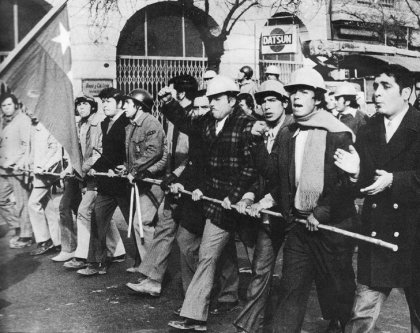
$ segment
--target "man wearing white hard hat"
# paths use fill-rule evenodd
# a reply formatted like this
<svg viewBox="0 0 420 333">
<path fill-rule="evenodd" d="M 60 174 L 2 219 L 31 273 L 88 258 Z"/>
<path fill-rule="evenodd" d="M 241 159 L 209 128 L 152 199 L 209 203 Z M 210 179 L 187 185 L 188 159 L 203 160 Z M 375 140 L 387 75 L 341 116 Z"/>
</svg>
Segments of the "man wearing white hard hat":
<svg viewBox="0 0 420 333">
<path fill-rule="evenodd" d="M 356 213 L 352 197 L 347 194 L 351 186 L 349 179 L 334 163 L 334 153 L 337 146 L 347 150 L 352 143 L 353 134 L 350 129 L 325 110 L 317 107 L 322 103 L 326 90 L 324 81 L 321 75 L 313 69 L 301 68 L 293 73 L 289 84 L 284 87 L 289 94 L 295 122 L 282 130 L 270 155 L 259 147 L 255 150 L 257 166 L 260 172 L 271 180 L 274 186 L 270 192 L 272 201 L 264 199 L 251 206 L 251 215 L 258 216 L 260 211 L 278 205 L 280 211 L 289 223 L 290 230 L 284 246 L 282 279 L 280 284 L 278 305 L 275 311 L 270 332 L 283 333 L 300 332 L 312 284 L 316 280 L 318 290 L 327 289 L 335 306 L 332 316 L 339 319 L 343 328 L 350 316 L 355 286 L 352 262 L 345 262 L 354 245 L 350 240 L 327 231 L 318 230 L 318 224 L 334 225 L 340 228 L 351 229 L 355 221 Z M 305 220 L 306 224 L 297 223 L 296 220 Z"/>
<path fill-rule="evenodd" d="M 206 70 L 206 71 L 203 76 L 203 89 L 206 89 L 209 81 L 214 78 L 218 74 L 215 71 L 211 70 Z"/>
<path fill-rule="evenodd" d="M 265 79 L 268 80 L 275 80 L 279 81 L 280 74 L 280 69 L 278 66 L 272 65 L 270 65 L 266 68 L 265 73 Z"/>
<path fill-rule="evenodd" d="M 338 113 L 338 119 L 346 125 L 357 135 L 358 130 L 362 125 L 366 124 L 367 117 L 361 112 L 358 109 L 359 106 L 357 102 L 357 92 L 353 84 L 345 82 L 338 86 L 334 95 L 337 102 L 336 105 L 336 110 Z"/>
<path fill-rule="evenodd" d="M 172 321 L 168 325 L 179 330 L 206 331 L 210 296 L 214 281 L 216 265 L 223 250 L 230 242 L 238 226 L 239 214 L 232 210 L 232 205 L 239 201 L 256 179 L 256 170 L 253 163 L 251 153 L 252 140 L 251 131 L 253 120 L 244 114 L 237 105 L 236 99 L 239 89 L 232 79 L 219 75 L 210 81 L 206 94 L 210 101 L 211 111 L 200 117 L 192 117 L 180 111 L 165 114 L 165 116 L 187 134 L 198 133 L 203 140 L 207 158 L 205 164 L 205 183 L 200 187 L 193 191 L 192 200 L 200 200 L 203 195 L 222 200 L 222 205 L 203 200 L 203 207 L 206 220 L 199 252 L 199 263 L 193 278 L 188 287 L 180 314 L 182 320 Z"/>
<path fill-rule="evenodd" d="M 246 304 L 234 323 L 236 327 L 246 332 L 258 332 L 259 328 L 263 325 L 264 314 L 271 287 L 273 270 L 276 262 L 276 258 L 284 239 L 286 232 L 286 223 L 282 219 L 271 217 L 268 215 L 264 214 L 254 223 L 259 227 L 256 231 L 257 235 L 252 264 L 252 279 L 248 287 Z M 276 139 L 283 128 L 293 123 L 293 116 L 285 114 L 285 110 L 288 104 L 288 95 L 283 86 L 279 81 L 269 80 L 262 83 L 258 91 L 255 95 L 256 101 L 262 108 L 264 117 L 264 121 L 257 121 L 254 127 L 264 135 L 264 148 L 269 154 L 272 150 Z M 269 180 L 261 176 L 237 205 L 240 213 L 245 213 L 247 207 L 260 200 L 268 200 L 272 201 L 269 191 Z"/>
</svg>

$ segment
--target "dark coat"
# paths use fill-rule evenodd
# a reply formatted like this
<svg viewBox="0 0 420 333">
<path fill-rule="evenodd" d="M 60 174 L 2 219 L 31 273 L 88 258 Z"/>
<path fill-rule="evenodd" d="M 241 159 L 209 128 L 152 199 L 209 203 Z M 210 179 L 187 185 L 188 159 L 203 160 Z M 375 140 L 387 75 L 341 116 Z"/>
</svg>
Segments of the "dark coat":
<svg viewBox="0 0 420 333">
<path fill-rule="evenodd" d="M 315 218 L 322 224 L 333 225 L 339 228 L 354 231 L 357 225 L 356 213 L 354 203 L 354 199 L 350 193 L 351 185 L 347 175 L 335 166 L 333 157 L 336 149 L 340 148 L 346 150 L 353 141 L 349 132 L 327 132 L 324 168 L 324 183 L 323 192 L 313 212 Z M 272 186 L 270 193 L 279 204 L 280 211 L 287 220 L 292 221 L 294 206 L 294 200 L 296 192 L 295 179 L 295 139 L 294 135 L 298 127 L 296 123 L 283 128 L 274 144 L 269 159 L 266 150 L 260 149 L 256 150 L 257 165 L 262 174 L 269 178 Z M 346 251 L 351 247 L 353 242 L 347 237 L 332 232 L 319 230 L 318 232 L 312 232 L 313 237 L 321 240 L 328 251 Z"/>
<path fill-rule="evenodd" d="M 130 123 L 124 113 L 114 123 L 108 133 L 107 132 L 108 126 L 111 118 L 107 117 L 101 122 L 102 136 L 102 155 L 91 168 L 99 172 L 108 172 L 109 169 L 115 169 L 115 166 L 122 165 L 126 162 L 125 137 L 125 127 Z M 101 193 L 113 195 L 123 194 L 126 190 L 126 180 L 122 179 L 103 177 L 98 177 L 98 192 Z"/>
<path fill-rule="evenodd" d="M 244 114 L 240 108 L 236 107 L 228 117 L 220 133 L 216 136 L 215 129 L 215 120 L 211 112 L 200 117 L 194 118 L 181 109 L 175 109 L 170 112 L 164 113 L 166 117 L 177 126 L 180 130 L 188 135 L 198 135 L 203 139 L 205 154 L 205 181 L 201 190 L 207 196 L 221 200 L 228 196 L 232 203 L 238 202 L 246 191 L 253 183 L 257 176 L 256 170 L 253 163 L 250 149 L 253 143 L 250 133 L 254 120 Z M 203 205 L 205 216 L 214 224 L 225 230 L 233 230 L 236 226 L 238 214 L 233 211 L 226 211 L 218 204 L 205 201 Z"/>
<path fill-rule="evenodd" d="M 341 115 L 340 120 L 343 123 L 349 127 L 353 132 L 356 136 L 360 128 L 361 127 L 366 124 L 366 123 L 368 119 L 367 115 L 363 114 L 361 111 L 357 110 L 355 115 L 354 118 L 352 114 L 347 114 Z"/>
<path fill-rule="evenodd" d="M 263 198 L 266 194 L 270 192 L 270 188 L 273 188 L 270 184 L 270 180 L 261 174 L 259 174 L 257 181 L 253 185 L 248 192 L 254 193 L 255 197 L 255 202 L 257 202 Z M 242 231 L 241 238 L 246 238 L 249 242 L 251 244 L 256 241 L 256 237 L 258 236 L 258 221 L 252 218 L 248 223 L 244 223 L 245 226 Z M 271 234 L 276 236 L 284 233 L 285 228 L 287 227 L 285 221 L 279 217 L 269 216 L 269 219 Z M 278 132 L 275 139 L 275 142 L 278 142 L 282 129 L 294 123 L 294 119 L 292 115 L 286 115 L 285 119 Z M 268 155 L 265 142 L 263 147 L 262 141 L 258 147 L 261 149 L 265 149 Z M 279 207 L 274 207 L 269 210 L 277 211 Z M 272 148 L 275 148 L 276 143 L 274 143 Z M 254 157 L 257 158 L 262 158 L 260 157 Z"/>
<path fill-rule="evenodd" d="M 416 234 L 420 220 L 420 113 L 411 106 L 397 130 L 387 144 L 385 134 L 384 115 L 377 114 L 370 119 L 366 125 L 360 129 L 355 146 L 361 158 L 361 170 L 358 188 L 362 188 L 370 185 L 374 182 L 375 170 L 379 169 L 394 173 L 392 187 L 374 196 L 366 196 L 362 216 L 363 234 L 397 244 L 399 248 L 396 252 L 360 241 L 358 256 L 358 281 L 363 284 L 374 287 L 406 287 L 411 284 L 413 267 L 412 260 L 420 260 L 418 250 L 413 250 L 419 243 L 419 238 Z"/>
</svg>

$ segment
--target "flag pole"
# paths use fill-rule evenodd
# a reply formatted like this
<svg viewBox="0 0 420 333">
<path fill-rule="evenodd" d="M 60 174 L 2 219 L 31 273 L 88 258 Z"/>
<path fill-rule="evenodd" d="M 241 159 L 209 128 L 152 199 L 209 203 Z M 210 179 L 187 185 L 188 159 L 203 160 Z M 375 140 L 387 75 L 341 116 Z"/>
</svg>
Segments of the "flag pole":
<svg viewBox="0 0 420 333">
<path fill-rule="evenodd" d="M 59 0 L 57 4 L 52 8 L 48 12 L 35 26 L 19 43 L 9 54 L 6 58 L 0 65 L 0 78 L 5 69 L 11 64 L 16 56 L 25 48 L 28 43 L 40 33 L 42 28 L 64 7 L 69 0 Z"/>
</svg>

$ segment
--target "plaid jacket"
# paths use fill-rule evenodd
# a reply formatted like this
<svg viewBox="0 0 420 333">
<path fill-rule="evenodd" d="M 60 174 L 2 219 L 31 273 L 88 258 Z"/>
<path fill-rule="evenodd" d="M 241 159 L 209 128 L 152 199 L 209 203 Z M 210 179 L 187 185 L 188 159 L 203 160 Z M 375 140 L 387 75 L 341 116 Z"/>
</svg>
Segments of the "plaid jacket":
<svg viewBox="0 0 420 333">
<path fill-rule="evenodd" d="M 216 137 L 215 128 L 216 121 L 210 112 L 203 116 L 197 118 L 193 118 L 180 108 L 165 108 L 164 115 L 183 132 L 189 135 L 200 135 L 204 143 L 205 155 L 205 181 L 203 186 L 200 190 L 207 196 L 222 200 L 227 196 L 232 203 L 237 203 L 257 178 L 257 173 L 251 155 L 251 148 L 255 145 L 251 131 L 254 120 L 245 114 L 237 107 L 228 117 L 221 132 Z M 231 230 L 235 228 L 238 215 L 234 212 L 224 210 L 220 205 L 205 201 L 203 204 L 205 216 L 222 229 Z"/>
</svg>

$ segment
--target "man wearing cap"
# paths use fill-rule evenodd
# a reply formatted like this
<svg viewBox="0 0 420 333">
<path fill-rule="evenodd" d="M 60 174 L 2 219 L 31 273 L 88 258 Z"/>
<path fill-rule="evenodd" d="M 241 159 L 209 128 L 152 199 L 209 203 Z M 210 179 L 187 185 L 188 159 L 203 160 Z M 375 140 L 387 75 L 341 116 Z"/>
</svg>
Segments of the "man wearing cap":
<svg viewBox="0 0 420 333">
<path fill-rule="evenodd" d="M 241 199 L 243 195 L 256 179 L 256 171 L 253 163 L 250 149 L 253 143 L 250 131 L 253 121 L 237 107 L 235 97 L 238 93 L 238 88 L 232 79 L 219 75 L 210 81 L 206 94 L 210 100 L 211 111 L 203 116 L 194 118 L 179 111 L 172 113 L 166 113 L 167 117 L 188 134 L 197 133 L 203 139 L 207 157 L 205 164 L 206 179 L 203 187 L 193 191 L 193 200 L 199 200 L 203 194 L 221 200 L 222 205 L 206 201 L 202 202 L 206 220 L 199 252 L 199 263 L 193 278 L 188 287 L 180 314 L 182 320 L 169 322 L 169 325 L 180 330 L 192 330 L 201 331 L 206 330 L 210 296 L 214 281 L 216 265 L 223 250 L 231 238 L 237 226 L 238 218 L 237 213 L 231 210 L 231 205 Z"/>
<path fill-rule="evenodd" d="M 355 147 L 350 149 L 350 153 L 339 150 L 335 155 L 337 165 L 349 173 L 355 183 L 356 195 L 366 197 L 362 216 L 362 234 L 380 239 L 398 245 L 398 250 L 394 251 L 360 241 L 358 251 L 357 288 L 352 313 L 352 317 L 346 327 L 345 333 L 373 332 L 382 307 L 393 288 L 403 288 L 409 308 L 411 324 L 411 332 L 420 332 L 420 231 L 419 227 L 420 205 L 419 187 L 420 164 L 420 113 L 408 103 L 412 89 L 412 74 L 403 67 L 396 65 L 386 65 L 376 76 L 373 84 L 376 113 L 359 131 Z"/>
<path fill-rule="evenodd" d="M 272 275 L 276 261 L 277 254 L 283 242 L 286 231 L 286 223 L 276 218 L 271 217 L 265 214 L 254 223 L 258 223 L 257 237 L 252 264 L 252 279 L 248 287 L 247 296 L 247 302 L 242 311 L 233 324 L 244 332 L 258 332 L 263 323 L 266 305 L 271 288 Z M 264 137 L 264 147 L 269 154 L 275 146 L 279 144 L 278 139 L 281 129 L 293 123 L 293 116 L 284 114 L 288 103 L 288 95 L 280 81 L 270 80 L 263 82 L 255 96 L 257 102 L 262 108 L 265 121 L 257 121 L 254 126 L 254 130 L 260 132 Z M 244 196 L 238 204 L 238 211 L 243 214 L 247 208 L 260 199 L 272 201 L 270 197 L 267 179 L 261 176 L 258 180 Z"/>
<path fill-rule="evenodd" d="M 336 110 L 338 113 L 338 119 L 350 128 L 356 136 L 360 127 L 366 124 L 367 116 L 358 110 L 357 97 L 357 92 L 353 84 L 345 82 L 338 86 L 334 96 L 337 102 L 336 105 Z"/>
<path fill-rule="evenodd" d="M 347 149 L 352 142 L 352 134 L 349 128 L 340 122 L 329 113 L 317 107 L 322 103 L 325 92 L 325 84 L 321 75 L 313 69 L 301 68 L 292 74 L 291 83 L 284 87 L 290 96 L 295 123 L 284 128 L 279 135 L 278 144 L 268 157 L 267 150 L 256 149 L 256 162 L 260 171 L 269 178 L 274 186 L 270 191 L 272 201 L 263 199 L 251 207 L 251 215 L 258 216 L 261 209 L 269 208 L 278 203 L 281 214 L 292 224 L 284 246 L 283 271 L 279 293 L 279 299 L 270 332 L 300 332 L 311 287 L 314 279 L 320 289 L 327 288 L 331 294 L 331 299 L 335 301 L 335 318 L 339 319 L 344 327 L 350 316 L 355 287 L 354 282 L 354 274 L 351 263 L 346 261 L 348 252 L 352 251 L 353 245 L 351 241 L 340 235 L 322 231 L 317 228 L 318 223 L 332 225 L 346 229 L 352 229 L 356 214 L 352 196 L 347 195 L 351 185 L 347 175 L 334 164 L 334 153 L 337 148 Z M 293 221 L 304 220 L 306 225 Z"/>
<path fill-rule="evenodd" d="M 67 233 L 71 233 L 71 226 L 66 225 L 72 221 L 71 208 L 75 205 L 72 198 L 64 195 L 60 204 L 60 217 L 66 231 L 62 230 L 62 252 L 70 252 L 74 251 L 73 258 L 69 261 L 65 262 L 63 266 L 67 269 L 80 269 L 85 267 L 88 255 L 91 232 L 91 223 L 94 206 L 97 196 L 97 178 L 87 175 L 94 164 L 100 158 L 102 151 L 102 133 L 100 124 L 104 120 L 104 116 L 102 112 L 98 112 L 98 104 L 92 97 L 84 95 L 75 99 L 76 116 L 81 118 L 78 124 L 78 130 L 82 161 L 82 196 L 81 201 L 77 208 L 76 229 L 76 241 L 72 240 L 69 245 L 69 250 L 65 251 L 66 246 L 64 245 Z M 123 260 L 126 253 L 119 231 L 114 221 L 112 220 L 106 239 L 106 245 L 108 249 L 108 254 L 113 257 L 113 260 Z M 55 261 L 59 259 L 65 259 L 59 256 Z M 74 242 L 76 247 L 73 250 Z"/>
</svg>

